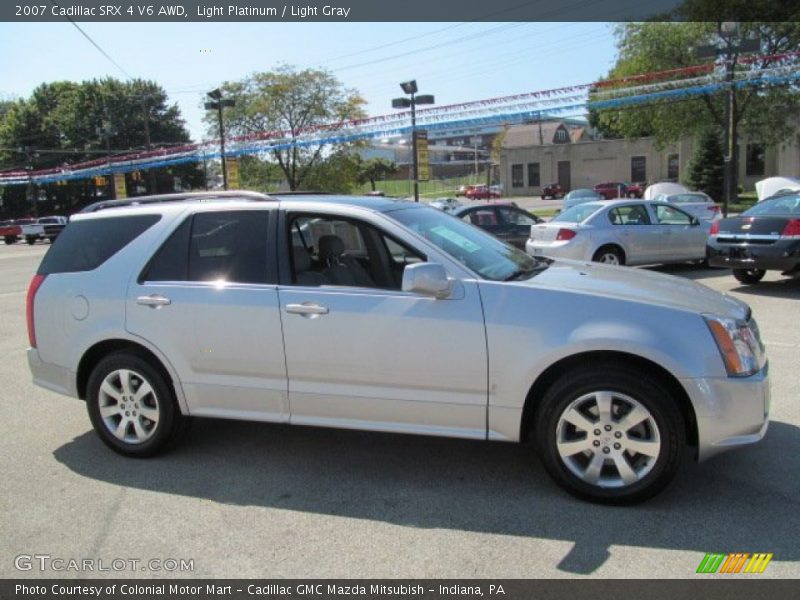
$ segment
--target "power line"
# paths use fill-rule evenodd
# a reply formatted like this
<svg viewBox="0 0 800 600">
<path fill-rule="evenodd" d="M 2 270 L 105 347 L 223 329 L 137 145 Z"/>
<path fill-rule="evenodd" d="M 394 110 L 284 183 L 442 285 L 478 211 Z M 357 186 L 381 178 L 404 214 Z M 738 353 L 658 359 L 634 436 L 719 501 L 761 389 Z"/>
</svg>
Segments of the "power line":
<svg viewBox="0 0 800 600">
<path fill-rule="evenodd" d="M 122 67 L 97 43 L 93 39 L 69 16 L 65 15 L 65 17 L 88 41 L 105 57 L 115 66 L 129 79 L 135 79 Z M 55 0 L 49 0 L 54 7 L 58 8 L 58 5 Z"/>
</svg>

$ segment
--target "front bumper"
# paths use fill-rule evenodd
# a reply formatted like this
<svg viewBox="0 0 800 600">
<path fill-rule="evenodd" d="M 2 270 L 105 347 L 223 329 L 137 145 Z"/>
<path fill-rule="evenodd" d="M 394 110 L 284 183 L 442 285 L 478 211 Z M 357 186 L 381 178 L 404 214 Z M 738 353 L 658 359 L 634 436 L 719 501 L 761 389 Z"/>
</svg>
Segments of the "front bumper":
<svg viewBox="0 0 800 600">
<path fill-rule="evenodd" d="M 706 255 L 710 266 L 738 269 L 754 269 L 788 271 L 800 266 L 800 240 L 795 239 L 779 240 L 771 244 L 722 244 L 711 238 L 706 246 Z"/>
<path fill-rule="evenodd" d="M 733 448 L 756 443 L 764 437 L 768 428 L 770 404 L 770 389 L 767 363 L 761 371 L 749 377 L 722 377 L 687 379 L 681 381 L 689 395 L 697 418 L 698 440 L 698 461 L 703 461 L 717 454 Z"/>
<path fill-rule="evenodd" d="M 63 367 L 42 361 L 37 348 L 28 348 L 27 352 L 28 362 L 33 378 L 33 383 L 39 386 L 58 393 L 73 397 L 77 397 L 77 381 L 75 373 Z"/>
</svg>

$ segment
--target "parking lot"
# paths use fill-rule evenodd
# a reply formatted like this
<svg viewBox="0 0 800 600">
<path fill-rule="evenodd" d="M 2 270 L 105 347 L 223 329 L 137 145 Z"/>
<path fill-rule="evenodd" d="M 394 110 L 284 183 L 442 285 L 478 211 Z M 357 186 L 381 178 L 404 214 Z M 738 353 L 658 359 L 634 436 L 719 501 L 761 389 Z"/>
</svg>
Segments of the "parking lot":
<svg viewBox="0 0 800 600">
<path fill-rule="evenodd" d="M 595 506 L 574 499 L 555 487 L 529 448 L 516 445 L 197 419 L 187 439 L 175 452 L 150 460 L 126 459 L 110 452 L 93 433 L 83 403 L 32 386 L 26 362 L 25 289 L 48 245 L 0 247 L 0 380 L 2 387 L 0 453 L 3 492 L 0 496 L 0 577 L 72 576 L 323 577 L 537 578 L 542 577 L 691 577 L 706 552 L 771 552 L 775 555 L 762 577 L 800 577 L 800 399 L 797 392 L 800 346 L 800 282 L 769 273 L 759 286 L 743 287 L 726 271 L 685 266 L 663 267 L 658 270 L 694 280 L 747 301 L 752 306 L 768 350 L 772 381 L 772 424 L 765 440 L 756 446 L 726 454 L 700 465 L 688 464 L 670 489 L 645 505 L 623 508 Z M 15 556 L 43 554 L 66 559 L 139 560 L 138 568 L 100 573 L 18 571 Z M 192 572 L 154 572 L 141 564 L 151 560 L 194 560 Z"/>
</svg>

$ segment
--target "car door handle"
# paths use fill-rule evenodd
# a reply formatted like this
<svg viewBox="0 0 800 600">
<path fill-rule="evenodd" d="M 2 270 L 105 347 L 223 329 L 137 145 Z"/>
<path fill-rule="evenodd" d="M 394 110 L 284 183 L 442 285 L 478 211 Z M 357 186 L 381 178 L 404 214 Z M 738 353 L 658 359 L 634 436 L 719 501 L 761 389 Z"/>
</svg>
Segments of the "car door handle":
<svg viewBox="0 0 800 600">
<path fill-rule="evenodd" d="M 137 298 L 137 304 L 154 308 L 159 308 L 163 306 L 171 305 L 171 300 L 168 298 L 161 295 L 154 294 L 147 296 L 141 296 Z"/>
<path fill-rule="evenodd" d="M 287 304 L 285 308 L 287 313 L 294 314 L 299 314 L 299 315 L 312 317 L 314 316 L 325 315 L 329 313 L 328 307 L 313 303 L 303 303 L 301 304 Z"/>
</svg>

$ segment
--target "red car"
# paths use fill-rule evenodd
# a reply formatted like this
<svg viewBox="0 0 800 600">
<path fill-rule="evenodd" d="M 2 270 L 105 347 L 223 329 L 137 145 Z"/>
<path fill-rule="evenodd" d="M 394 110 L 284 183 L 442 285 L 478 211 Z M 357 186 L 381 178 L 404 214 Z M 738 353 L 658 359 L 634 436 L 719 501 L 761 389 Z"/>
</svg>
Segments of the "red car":
<svg viewBox="0 0 800 600">
<path fill-rule="evenodd" d="M 626 196 L 629 198 L 642 198 L 644 194 L 645 189 L 648 185 L 645 183 L 627 183 L 627 189 Z"/>
<path fill-rule="evenodd" d="M 9 245 L 16 243 L 18 239 L 22 234 L 22 230 L 21 226 L 12 221 L 0 223 L 0 238 L 4 239 L 5 244 Z"/>
<path fill-rule="evenodd" d="M 465 193 L 466 198 L 473 200 L 480 199 L 500 198 L 500 192 L 489 188 L 485 185 L 473 185 L 468 187 Z"/>
<path fill-rule="evenodd" d="M 564 197 L 568 191 L 563 188 L 559 183 L 552 183 L 547 185 L 542 188 L 541 198 L 545 199 L 549 197 L 555 199 Z"/>
<path fill-rule="evenodd" d="M 628 187 L 625 182 L 613 181 L 608 182 L 601 182 L 594 186 L 594 191 L 602 196 L 606 199 L 627 198 Z"/>
</svg>

